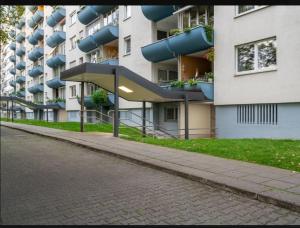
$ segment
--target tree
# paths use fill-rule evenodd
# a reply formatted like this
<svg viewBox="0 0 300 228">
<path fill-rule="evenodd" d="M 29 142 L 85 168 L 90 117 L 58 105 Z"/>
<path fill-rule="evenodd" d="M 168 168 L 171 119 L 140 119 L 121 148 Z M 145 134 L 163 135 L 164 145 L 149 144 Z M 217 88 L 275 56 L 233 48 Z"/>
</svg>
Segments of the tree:
<svg viewBox="0 0 300 228">
<path fill-rule="evenodd" d="M 92 97 L 92 99 L 96 106 L 97 111 L 99 111 L 101 107 L 101 112 L 102 112 L 102 105 L 104 105 L 108 103 L 108 96 L 106 91 L 102 89 L 97 89 L 97 90 L 93 92 Z M 96 117 L 99 118 L 99 113 L 96 112 Z M 101 115 L 101 122 L 102 120 L 102 114 Z"/>
<path fill-rule="evenodd" d="M 8 33 L 12 26 L 13 28 L 18 21 L 19 23 L 19 21 L 23 14 L 25 10 L 25 7 L 20 5 L 15 6 L 11 5 L 0 5 L 0 26 L 1 24 L 0 33 L 0 42 L 2 45 L 7 43 L 8 41 Z"/>
</svg>

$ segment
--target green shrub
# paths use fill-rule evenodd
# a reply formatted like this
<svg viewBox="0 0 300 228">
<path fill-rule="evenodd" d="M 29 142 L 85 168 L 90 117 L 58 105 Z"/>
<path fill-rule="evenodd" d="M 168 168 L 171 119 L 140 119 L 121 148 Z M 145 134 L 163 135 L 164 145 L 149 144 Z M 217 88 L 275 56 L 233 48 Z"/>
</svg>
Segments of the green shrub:
<svg viewBox="0 0 300 228">
<path fill-rule="evenodd" d="M 210 25 L 205 25 L 204 27 L 207 39 L 209 42 L 212 42 L 213 36 L 213 27 Z"/>
<path fill-rule="evenodd" d="M 198 81 L 196 79 L 192 78 L 193 79 L 189 79 L 188 82 L 189 86 L 196 86 Z"/>
<path fill-rule="evenodd" d="M 171 29 L 169 33 L 171 35 L 169 36 L 176 35 L 177 35 L 181 33 L 181 30 L 178 28 L 174 28 L 176 29 Z"/>
<path fill-rule="evenodd" d="M 171 87 L 182 88 L 184 87 L 184 81 L 177 80 L 179 81 L 175 81 L 171 82 L 170 86 L 171 84 Z"/>
<path fill-rule="evenodd" d="M 95 103 L 97 107 L 100 107 L 101 104 L 105 104 L 108 103 L 108 96 L 106 91 L 102 89 L 97 89 L 99 90 L 94 91 L 92 95 L 92 99 L 94 103 Z"/>
</svg>

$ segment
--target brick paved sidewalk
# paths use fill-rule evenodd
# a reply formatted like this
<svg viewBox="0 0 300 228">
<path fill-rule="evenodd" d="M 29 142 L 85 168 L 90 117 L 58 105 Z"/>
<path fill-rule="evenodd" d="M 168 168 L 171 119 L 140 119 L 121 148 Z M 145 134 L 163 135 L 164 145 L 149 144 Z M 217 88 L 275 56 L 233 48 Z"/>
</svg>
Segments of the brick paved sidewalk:
<svg viewBox="0 0 300 228">
<path fill-rule="evenodd" d="M 224 189 L 248 195 L 250 197 L 300 212 L 300 173 L 282 169 L 233 160 L 221 158 L 203 154 L 189 152 L 147 144 L 129 141 L 122 139 L 113 137 L 109 134 L 101 133 L 86 133 L 72 132 L 63 130 L 13 123 L 1 122 L 1 125 L 37 134 L 75 143 L 82 146 L 97 150 L 146 165 L 181 176 Z"/>
</svg>

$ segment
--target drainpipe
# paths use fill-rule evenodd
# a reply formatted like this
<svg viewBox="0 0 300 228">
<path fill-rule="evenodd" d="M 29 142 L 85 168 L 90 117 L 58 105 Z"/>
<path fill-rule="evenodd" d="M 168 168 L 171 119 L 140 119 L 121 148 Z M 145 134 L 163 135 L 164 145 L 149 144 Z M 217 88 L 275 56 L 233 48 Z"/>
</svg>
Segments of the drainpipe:
<svg viewBox="0 0 300 228">
<path fill-rule="evenodd" d="M 114 137 L 118 137 L 119 135 L 119 89 L 118 91 L 119 83 L 119 68 L 117 68 L 115 69 L 114 82 L 114 116 L 113 134 Z"/>
<path fill-rule="evenodd" d="M 143 137 L 145 137 L 146 133 L 146 103 L 144 100 L 142 103 L 143 110 L 142 111 L 142 129 Z"/>
</svg>

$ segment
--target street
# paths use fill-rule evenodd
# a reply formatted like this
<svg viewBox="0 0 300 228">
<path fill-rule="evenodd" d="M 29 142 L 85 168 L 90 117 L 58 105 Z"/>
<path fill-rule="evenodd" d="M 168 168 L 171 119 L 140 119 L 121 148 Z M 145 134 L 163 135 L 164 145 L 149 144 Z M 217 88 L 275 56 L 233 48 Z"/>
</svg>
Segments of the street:
<svg viewBox="0 0 300 228">
<path fill-rule="evenodd" d="M 25 225 L 30 224 L 71 224 L 208 224 L 300 224 L 300 214 L 295 212 L 212 187 L 150 168 L 139 165 L 68 143 L 7 128 L 1 126 L 1 144 L 2 180 L 1 211 L 3 224 Z"/>
</svg>

